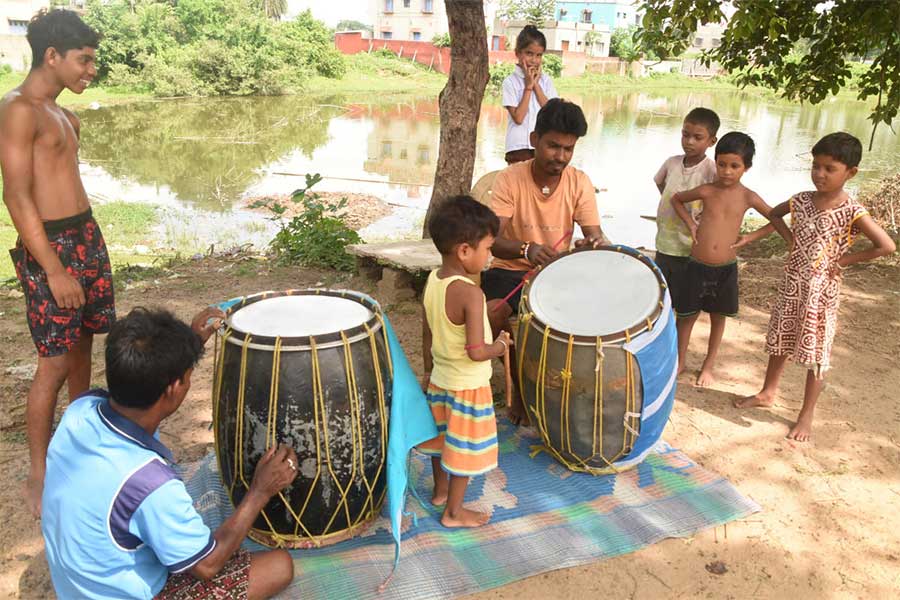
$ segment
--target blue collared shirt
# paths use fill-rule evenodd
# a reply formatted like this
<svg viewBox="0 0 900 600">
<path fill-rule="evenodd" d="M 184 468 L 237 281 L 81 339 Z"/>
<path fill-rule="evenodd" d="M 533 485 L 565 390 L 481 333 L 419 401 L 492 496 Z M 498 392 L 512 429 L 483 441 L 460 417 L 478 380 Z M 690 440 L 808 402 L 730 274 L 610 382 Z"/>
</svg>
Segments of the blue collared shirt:
<svg viewBox="0 0 900 600">
<path fill-rule="evenodd" d="M 210 553 L 215 546 L 215 539 L 193 506 L 192 500 L 173 468 L 172 454 L 164 445 L 137 425 L 111 409 L 105 390 L 92 390 L 68 406 L 49 445 L 45 483 L 42 500 L 42 530 L 53 583 L 59 598 L 151 598 L 161 590 L 170 574 L 188 570 Z"/>
</svg>

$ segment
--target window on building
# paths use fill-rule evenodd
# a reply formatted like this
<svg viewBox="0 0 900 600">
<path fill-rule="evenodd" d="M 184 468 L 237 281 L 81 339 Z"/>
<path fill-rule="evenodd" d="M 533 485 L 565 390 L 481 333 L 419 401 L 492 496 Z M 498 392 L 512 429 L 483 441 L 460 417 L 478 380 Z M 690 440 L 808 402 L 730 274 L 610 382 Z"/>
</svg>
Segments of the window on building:
<svg viewBox="0 0 900 600">
<path fill-rule="evenodd" d="M 417 31 L 413 31 L 415 32 L 412 32 L 412 37 L 413 41 L 421 41 L 421 32 Z"/>
<path fill-rule="evenodd" d="M 693 42 L 693 46 L 696 47 L 702 47 L 703 43 L 703 39 L 700 37 L 696 37 Z"/>
<path fill-rule="evenodd" d="M 591 23 L 592 15 L 592 11 L 588 9 L 584 9 L 583 11 L 582 9 L 582 23 Z"/>
<path fill-rule="evenodd" d="M 424 145 L 420 145 L 417 149 L 417 164 L 421 165 L 426 164 L 430 161 L 430 151 L 428 146 Z"/>
<path fill-rule="evenodd" d="M 8 19 L 10 34 L 15 35 L 25 35 L 27 32 L 28 20 L 22 20 Z"/>
<path fill-rule="evenodd" d="M 384 12 L 387 13 L 393 13 L 394 11 L 394 7 L 393 0 L 384 0 Z"/>
<path fill-rule="evenodd" d="M 381 152 L 380 158 L 385 159 L 392 158 L 392 141 L 382 141 Z"/>
<path fill-rule="evenodd" d="M 408 157 L 407 148 L 406 150 L 405 148 L 400 150 L 399 157 L 402 160 L 406 160 Z"/>
<path fill-rule="evenodd" d="M 719 47 L 721 44 L 721 39 L 715 38 L 714 37 L 711 41 L 711 45 L 714 47 Z"/>
<path fill-rule="evenodd" d="M 432 13 L 433 11 L 433 0 L 422 0 L 422 12 L 428 13 Z"/>
<path fill-rule="evenodd" d="M 403 0 L 403 7 L 406 8 L 410 8 L 411 2 L 411 0 Z"/>
<path fill-rule="evenodd" d="M 392 39 L 392 32 L 390 31 L 382 31 L 382 39 L 388 40 Z"/>
</svg>

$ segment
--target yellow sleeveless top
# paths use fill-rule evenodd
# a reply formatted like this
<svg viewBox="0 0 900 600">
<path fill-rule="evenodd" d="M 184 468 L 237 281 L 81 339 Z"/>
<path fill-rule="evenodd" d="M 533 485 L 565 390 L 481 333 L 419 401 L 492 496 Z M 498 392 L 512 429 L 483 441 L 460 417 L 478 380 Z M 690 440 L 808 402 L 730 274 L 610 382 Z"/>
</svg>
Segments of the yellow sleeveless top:
<svg viewBox="0 0 900 600">
<path fill-rule="evenodd" d="M 458 325 L 449 320 L 445 308 L 446 292 L 452 282 L 459 280 L 475 285 L 468 277 L 456 275 L 441 279 L 437 269 L 430 273 L 423 296 L 423 303 L 428 324 L 432 333 L 432 344 L 431 351 L 434 363 L 431 378 L 432 385 L 449 390 L 464 390 L 475 389 L 489 385 L 492 372 L 491 360 L 474 361 L 469 358 L 466 349 L 466 339 L 465 324 Z M 485 302 L 483 317 L 484 335 L 484 344 L 490 344 L 493 340 Z"/>
</svg>

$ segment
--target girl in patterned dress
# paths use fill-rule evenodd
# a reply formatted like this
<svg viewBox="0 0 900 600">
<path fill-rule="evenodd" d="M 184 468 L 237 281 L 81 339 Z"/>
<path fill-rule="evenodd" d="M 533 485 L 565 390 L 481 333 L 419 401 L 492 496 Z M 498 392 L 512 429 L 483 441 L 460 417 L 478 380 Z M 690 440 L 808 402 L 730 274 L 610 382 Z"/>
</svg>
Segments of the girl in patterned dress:
<svg viewBox="0 0 900 600">
<path fill-rule="evenodd" d="M 770 356 L 763 387 L 758 394 L 741 399 L 734 404 L 740 408 L 772 405 L 788 357 L 808 369 L 803 404 L 796 423 L 787 435 L 790 440 L 806 441 L 810 438 L 814 408 L 823 386 L 824 373 L 830 366 L 830 358 L 836 326 L 843 269 L 849 265 L 894 253 L 895 245 L 885 231 L 876 224 L 865 209 L 844 191 L 844 184 L 857 173 L 862 151 L 861 141 L 849 134 L 841 132 L 826 135 L 812 148 L 813 160 L 811 175 L 816 192 L 801 192 L 772 210 L 770 220 L 790 214 L 793 241 L 768 327 L 766 351 Z M 860 232 L 872 242 L 873 248 L 856 252 L 849 252 L 855 238 Z M 742 245 L 768 234 L 769 225 L 740 239 L 736 246 Z"/>
</svg>

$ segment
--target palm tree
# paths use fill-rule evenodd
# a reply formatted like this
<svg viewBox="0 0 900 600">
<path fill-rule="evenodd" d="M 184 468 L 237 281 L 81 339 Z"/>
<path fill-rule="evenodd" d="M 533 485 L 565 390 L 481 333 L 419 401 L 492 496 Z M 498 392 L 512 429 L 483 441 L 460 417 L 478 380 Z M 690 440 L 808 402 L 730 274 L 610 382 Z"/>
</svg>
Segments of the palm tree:
<svg viewBox="0 0 900 600">
<path fill-rule="evenodd" d="M 268 18 L 275 20 L 280 20 L 283 15 L 287 12 L 287 0 L 260 0 L 260 8 Z"/>
</svg>

